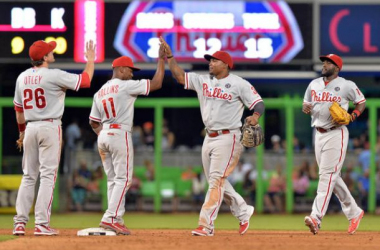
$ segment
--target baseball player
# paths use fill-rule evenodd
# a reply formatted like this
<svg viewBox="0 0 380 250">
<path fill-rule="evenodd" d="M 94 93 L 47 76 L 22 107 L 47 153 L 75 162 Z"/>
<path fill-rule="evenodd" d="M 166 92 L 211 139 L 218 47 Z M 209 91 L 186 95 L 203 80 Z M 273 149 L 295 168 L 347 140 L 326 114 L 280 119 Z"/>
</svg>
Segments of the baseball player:
<svg viewBox="0 0 380 250">
<path fill-rule="evenodd" d="M 81 88 L 89 88 L 91 83 L 94 71 L 95 48 L 92 41 L 87 43 L 85 54 L 87 61 L 83 74 L 73 74 L 57 69 L 49 69 L 49 65 L 55 61 L 53 51 L 56 46 L 56 41 L 47 42 L 41 40 L 33 43 L 29 49 L 32 67 L 21 73 L 17 79 L 14 100 L 17 121 L 20 134 L 19 146 L 25 145 L 22 164 L 23 176 L 16 200 L 16 208 L 17 214 L 14 218 L 14 235 L 25 235 L 25 226 L 29 219 L 29 214 L 35 195 L 35 185 L 39 174 L 40 176 L 40 184 L 37 199 L 35 205 L 35 226 L 34 235 L 57 235 L 58 231 L 49 227 L 53 195 L 61 151 L 61 118 L 63 114 L 65 94 L 68 89 L 77 91 Z"/>
<path fill-rule="evenodd" d="M 188 90 L 192 90 L 196 91 L 199 99 L 202 118 L 207 132 L 202 149 L 202 160 L 205 174 L 209 184 L 208 191 L 200 213 L 199 222 L 199 227 L 192 231 L 192 235 L 197 236 L 214 236 L 214 221 L 217 217 L 218 212 L 223 198 L 230 207 L 232 213 L 240 222 L 239 233 L 242 235 L 248 230 L 250 218 L 254 211 L 254 207 L 247 204 L 244 200 L 234 189 L 227 179 L 238 163 L 243 147 L 239 140 L 241 135 L 240 127 L 242 126 L 241 119 L 245 106 L 254 111 L 253 115 L 246 118 L 249 123 L 253 125 L 257 124 L 259 118 L 264 111 L 264 104 L 260 96 L 252 85 L 247 81 L 229 72 L 233 67 L 233 60 L 227 52 L 222 51 L 218 51 L 211 55 L 205 55 L 204 58 L 209 61 L 209 71 L 210 75 L 201 75 L 194 73 L 185 73 L 178 65 L 172 54 L 171 48 L 161 36 L 160 41 L 164 46 L 170 69 L 174 78 Z"/>
<path fill-rule="evenodd" d="M 325 214 L 333 192 L 338 197 L 344 213 L 349 221 L 348 233 L 351 234 L 355 233 L 364 214 L 363 210 L 359 208 L 346 185 L 342 179 L 340 174 L 343 163 L 345 159 L 349 137 L 349 133 L 346 126 L 337 124 L 333 122 L 329 112 L 329 108 L 335 100 L 346 110 L 348 110 L 350 100 L 355 104 L 355 108 L 351 115 L 351 121 L 355 121 L 365 109 L 365 103 L 366 99 L 355 83 L 338 76 L 339 72 L 342 70 L 343 62 L 341 58 L 333 53 L 325 56 L 320 56 L 320 59 L 323 63 L 321 77 L 314 80 L 310 83 L 305 93 L 302 111 L 312 116 L 311 126 L 316 128 L 315 141 L 315 150 L 316 158 L 319 168 L 319 180 L 317 194 L 313 204 L 311 215 L 305 217 L 305 225 L 308 226 L 313 234 L 317 234 L 320 228 L 322 219 Z"/>
<path fill-rule="evenodd" d="M 103 228 L 112 230 L 121 235 L 131 235 L 130 231 L 124 224 L 123 217 L 125 210 L 125 196 L 132 183 L 133 166 L 134 152 L 133 154 L 132 132 L 134 109 L 134 103 L 138 95 L 147 95 L 151 92 L 161 88 L 165 71 L 165 63 L 163 47 L 160 46 L 159 58 L 156 72 L 152 80 L 145 79 L 139 80 L 132 80 L 133 72 L 138 70 L 129 57 L 123 56 L 116 59 L 112 62 L 113 74 L 112 79 L 105 83 L 94 96 L 90 117 L 90 124 L 94 131 L 98 136 L 98 147 L 100 156 L 107 176 L 108 185 L 108 208 L 105 212 L 99 226 Z"/>
</svg>

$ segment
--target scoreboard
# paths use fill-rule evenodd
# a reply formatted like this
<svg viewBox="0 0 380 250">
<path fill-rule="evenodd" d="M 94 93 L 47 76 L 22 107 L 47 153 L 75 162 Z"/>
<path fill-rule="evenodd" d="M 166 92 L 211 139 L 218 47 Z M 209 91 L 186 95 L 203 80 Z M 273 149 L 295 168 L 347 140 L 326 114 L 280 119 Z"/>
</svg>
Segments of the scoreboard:
<svg viewBox="0 0 380 250">
<path fill-rule="evenodd" d="M 78 0 L 71 2 L 0 2 L 1 15 L 0 20 L 0 61 L 28 61 L 28 48 L 36 40 L 57 41 L 57 47 L 55 51 L 58 58 L 68 62 L 85 62 L 84 54 L 85 44 L 90 38 L 96 42 L 96 62 L 111 60 L 120 55 L 130 56 L 135 62 L 155 62 L 158 56 L 159 36 L 163 36 L 170 45 L 177 60 L 181 62 L 202 62 L 204 54 L 222 50 L 229 52 L 236 62 L 259 62 L 268 63 L 277 62 L 286 63 L 295 58 L 304 48 L 304 40 L 296 18 L 288 4 L 284 1 L 136 1 L 131 1 L 124 3 L 105 2 L 101 0 Z"/>
</svg>

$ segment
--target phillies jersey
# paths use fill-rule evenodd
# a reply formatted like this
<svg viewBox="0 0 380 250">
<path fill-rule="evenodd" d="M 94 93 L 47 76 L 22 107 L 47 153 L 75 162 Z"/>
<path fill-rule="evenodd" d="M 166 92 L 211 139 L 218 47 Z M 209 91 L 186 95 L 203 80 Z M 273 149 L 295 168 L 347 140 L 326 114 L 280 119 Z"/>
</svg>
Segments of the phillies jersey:
<svg viewBox="0 0 380 250">
<path fill-rule="evenodd" d="M 116 78 L 110 80 L 100 88 L 100 90 L 94 95 L 92 107 L 89 119 L 97 122 L 109 124 L 119 124 L 126 125 L 130 132 L 133 125 L 134 109 L 134 103 L 138 95 L 148 95 L 150 91 L 150 80 L 145 79 L 139 80 L 121 80 Z"/>
<path fill-rule="evenodd" d="M 64 102 L 67 89 L 78 91 L 80 87 L 82 75 L 69 73 L 58 69 L 50 69 L 43 67 L 41 68 L 29 68 L 18 76 L 16 83 L 16 87 L 14 99 L 14 106 L 23 110 L 26 121 L 32 121 L 48 119 L 61 119 L 64 111 Z"/>
<path fill-rule="evenodd" d="M 319 127 L 327 129 L 337 125 L 333 123 L 329 110 L 330 105 L 331 106 L 334 101 L 338 102 L 345 110 L 348 110 L 349 102 L 353 101 L 354 105 L 362 103 L 366 101 L 365 97 L 354 82 L 347 80 L 341 77 L 338 77 L 334 79 L 325 86 L 325 81 L 324 83 L 323 76 L 312 81 L 309 85 L 305 93 L 304 99 L 304 103 L 308 103 L 312 104 L 311 118 L 312 116 L 311 125 L 313 127 Z"/>
<path fill-rule="evenodd" d="M 209 75 L 201 75 L 194 73 L 185 73 L 185 81 L 184 88 L 197 91 L 203 122 L 208 130 L 236 129 L 242 126 L 241 120 L 244 109 L 244 105 L 252 110 L 257 103 L 262 102 L 260 95 L 250 83 L 237 75 L 231 74 L 224 78 L 219 80 Z"/>
</svg>

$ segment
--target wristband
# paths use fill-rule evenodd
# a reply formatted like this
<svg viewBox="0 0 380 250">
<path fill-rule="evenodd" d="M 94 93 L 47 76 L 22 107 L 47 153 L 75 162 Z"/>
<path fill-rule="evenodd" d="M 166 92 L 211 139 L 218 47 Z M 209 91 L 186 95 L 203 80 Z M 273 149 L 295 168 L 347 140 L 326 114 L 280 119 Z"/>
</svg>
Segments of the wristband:
<svg viewBox="0 0 380 250">
<path fill-rule="evenodd" d="M 352 119 L 352 121 L 356 120 L 360 115 L 362 113 L 358 110 L 354 110 L 351 115 Z"/>
<path fill-rule="evenodd" d="M 24 132 L 26 129 L 26 124 L 24 123 L 22 124 L 18 124 L 19 133 L 20 132 Z"/>
<path fill-rule="evenodd" d="M 173 55 L 169 56 L 167 56 L 167 59 L 173 58 Z"/>
<path fill-rule="evenodd" d="M 257 115 L 259 118 L 261 115 L 261 114 L 257 112 L 254 112 L 253 115 Z"/>
</svg>

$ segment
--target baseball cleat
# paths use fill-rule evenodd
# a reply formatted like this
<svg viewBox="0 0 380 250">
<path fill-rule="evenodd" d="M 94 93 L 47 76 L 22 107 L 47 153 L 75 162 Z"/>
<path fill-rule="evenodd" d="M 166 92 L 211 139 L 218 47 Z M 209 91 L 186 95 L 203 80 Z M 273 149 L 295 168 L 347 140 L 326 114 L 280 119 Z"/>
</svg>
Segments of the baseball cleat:
<svg viewBox="0 0 380 250">
<path fill-rule="evenodd" d="M 315 218 L 314 220 L 314 218 L 310 216 L 306 216 L 304 220 L 306 226 L 309 227 L 311 233 L 315 234 L 314 235 L 318 233 L 320 226 L 316 220 Z"/>
<path fill-rule="evenodd" d="M 13 235 L 22 236 L 26 235 L 25 234 L 25 225 L 27 224 L 23 223 L 17 223 L 14 225 L 13 234 Z"/>
<path fill-rule="evenodd" d="M 103 221 L 98 225 L 102 228 L 111 230 L 115 232 L 116 232 L 117 235 L 130 235 L 131 233 L 131 231 L 123 225 L 118 223 L 111 223 L 103 222 Z"/>
<path fill-rule="evenodd" d="M 212 229 L 210 230 L 202 226 L 199 226 L 199 227 L 192 231 L 192 235 L 195 236 L 214 236 L 214 230 Z"/>
<path fill-rule="evenodd" d="M 362 219 L 364 215 L 364 211 L 362 211 L 359 215 L 359 216 L 351 220 L 350 221 L 349 227 L 348 229 L 348 233 L 350 234 L 354 234 L 358 228 L 361 220 Z"/>
<path fill-rule="evenodd" d="M 248 229 L 249 227 L 249 221 L 254 212 L 254 207 L 252 206 L 248 206 L 248 213 L 249 215 L 248 220 L 244 221 L 241 221 L 239 225 L 239 233 L 240 235 L 244 235 Z"/>
<path fill-rule="evenodd" d="M 40 225 L 35 225 L 34 235 L 37 236 L 55 236 L 59 234 L 59 231 L 49 227 L 50 226 Z"/>
</svg>

